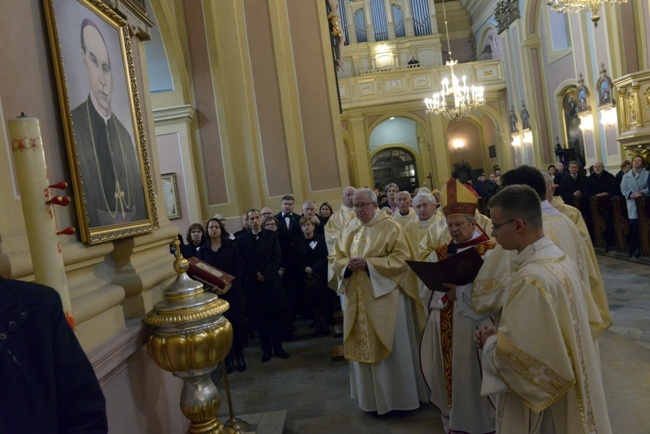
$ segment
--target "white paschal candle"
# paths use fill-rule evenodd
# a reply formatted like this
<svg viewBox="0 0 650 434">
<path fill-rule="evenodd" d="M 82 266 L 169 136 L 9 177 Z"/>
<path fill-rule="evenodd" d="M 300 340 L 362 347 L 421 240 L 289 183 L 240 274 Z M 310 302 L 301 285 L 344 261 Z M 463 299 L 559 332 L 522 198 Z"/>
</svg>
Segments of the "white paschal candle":
<svg viewBox="0 0 650 434">
<path fill-rule="evenodd" d="M 74 322 L 61 247 L 58 236 L 53 206 L 46 203 L 52 196 L 50 191 L 43 146 L 38 119 L 23 116 L 7 121 L 23 211 L 36 282 L 54 288 L 59 293 L 68 322 L 74 329 Z"/>
</svg>

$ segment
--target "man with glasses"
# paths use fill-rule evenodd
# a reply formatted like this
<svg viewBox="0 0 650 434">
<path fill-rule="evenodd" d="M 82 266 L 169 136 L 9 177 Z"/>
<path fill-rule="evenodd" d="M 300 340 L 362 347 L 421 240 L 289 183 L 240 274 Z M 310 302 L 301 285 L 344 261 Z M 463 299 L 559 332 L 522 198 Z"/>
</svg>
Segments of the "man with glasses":
<svg viewBox="0 0 650 434">
<path fill-rule="evenodd" d="M 594 311 L 593 301 L 588 297 L 589 289 L 582 280 L 575 263 L 546 236 L 539 196 L 533 189 L 524 185 L 512 185 L 503 189 L 490 200 L 489 205 L 495 229 L 492 234 L 504 250 L 515 252 L 514 263 L 516 269 L 505 290 L 502 315 L 499 327 L 480 328 L 476 335 L 476 343 L 482 350 L 483 374 L 483 392 L 497 395 L 497 419 L 496 431 L 502 433 L 611 433 L 597 351 L 592 340 L 589 310 Z"/>
<path fill-rule="evenodd" d="M 477 325 L 493 324 L 488 316 L 478 317 L 469 306 L 461 306 L 468 300 L 472 283 L 462 286 L 448 285 L 450 292 L 428 291 L 419 291 L 428 314 L 421 341 L 420 360 L 423 374 L 430 391 L 430 401 L 439 409 L 446 432 L 461 432 L 480 434 L 494 432 L 495 416 L 493 404 L 488 397 L 481 396 L 481 368 L 474 338 Z M 457 180 L 452 177 L 443 188 L 442 207 L 451 241 L 425 247 L 419 258 L 432 262 L 438 262 L 472 248 L 485 258 L 490 255 L 496 244 L 476 225 L 475 214 L 479 198 Z M 461 299 L 457 303 L 457 294 Z"/>
<path fill-rule="evenodd" d="M 590 320 L 594 326 L 594 341 L 598 338 L 602 331 L 611 325 L 611 317 L 598 265 L 594 256 L 590 255 L 588 247 L 575 224 L 566 216 L 555 209 L 546 198 L 546 182 L 540 171 L 535 167 L 523 165 L 504 174 L 502 178 L 504 187 L 512 185 L 526 185 L 532 188 L 539 196 L 544 232 L 563 252 L 577 264 L 582 279 L 591 291 L 585 296 L 593 300 L 599 309 L 590 312 Z M 503 305 L 503 299 L 505 288 L 510 277 L 514 272 L 511 261 L 514 253 L 497 247 L 494 253 L 484 264 L 474 282 L 471 293 L 471 303 L 474 309 L 480 313 L 500 310 Z M 495 223 L 504 223 L 496 219 Z"/>
<path fill-rule="evenodd" d="M 335 274 L 339 279 L 338 292 L 345 294 L 344 323 L 344 356 L 350 363 L 351 394 L 362 410 L 382 414 L 395 410 L 416 410 L 422 401 L 426 401 L 426 392 L 420 373 L 415 344 L 417 340 L 416 327 L 412 319 L 412 303 L 419 303 L 416 285 L 405 261 L 412 258 L 412 249 L 404 229 L 384 212 L 378 212 L 377 196 L 372 190 L 366 188 L 355 191 L 352 204 L 360 224 L 346 226 L 334 244 L 334 251 L 329 260 Z"/>
</svg>

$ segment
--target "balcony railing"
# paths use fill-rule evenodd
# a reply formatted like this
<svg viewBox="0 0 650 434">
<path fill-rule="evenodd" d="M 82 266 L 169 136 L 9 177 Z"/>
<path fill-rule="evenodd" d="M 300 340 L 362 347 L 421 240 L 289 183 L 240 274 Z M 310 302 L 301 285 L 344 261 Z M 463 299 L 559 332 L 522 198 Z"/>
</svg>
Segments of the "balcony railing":
<svg viewBox="0 0 650 434">
<path fill-rule="evenodd" d="M 421 100 L 440 90 L 440 83 L 443 78 L 450 75 L 450 68 L 446 66 L 429 67 L 421 65 L 414 67 L 405 66 L 387 67 L 374 70 L 364 71 L 361 76 L 339 79 L 339 88 L 342 106 L 343 110 L 390 103 L 407 102 L 417 100 Z M 484 86 L 488 103 L 495 93 L 506 88 L 502 61 L 498 59 L 457 64 L 454 69 L 455 74 L 459 77 L 466 75 L 469 82 L 475 85 Z"/>
</svg>

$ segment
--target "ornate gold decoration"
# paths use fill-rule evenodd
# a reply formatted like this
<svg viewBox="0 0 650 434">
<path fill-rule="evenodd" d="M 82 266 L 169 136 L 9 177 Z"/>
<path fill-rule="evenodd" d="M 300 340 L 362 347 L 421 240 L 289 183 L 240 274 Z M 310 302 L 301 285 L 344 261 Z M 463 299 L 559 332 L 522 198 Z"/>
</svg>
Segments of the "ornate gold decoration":
<svg viewBox="0 0 650 434">
<path fill-rule="evenodd" d="M 635 95 L 634 93 L 629 93 L 627 96 L 627 108 L 629 116 L 629 123 L 632 124 L 637 123 L 637 107 Z"/>
<path fill-rule="evenodd" d="M 497 30 L 498 34 L 500 34 L 507 29 L 508 29 L 510 24 L 520 17 L 519 6 L 518 0 L 501 0 L 497 5 L 494 12 L 494 17 L 497 24 Z"/>
<path fill-rule="evenodd" d="M 201 283 L 187 277 L 188 261 L 180 255 L 180 242 L 175 238 L 176 256 L 174 267 L 178 277 L 164 291 L 164 300 L 157 303 L 144 319 L 145 323 L 154 326 L 148 341 L 149 353 L 156 363 L 163 369 L 172 373 L 184 381 L 180 405 L 182 413 L 191 421 L 188 433 L 196 434 L 221 433 L 235 433 L 232 429 L 226 427 L 218 421 L 216 417 L 221 401 L 216 385 L 212 382 L 210 374 L 229 352 L 233 337 L 232 326 L 222 314 L 229 308 L 229 304 L 214 294 L 204 292 Z"/>
<path fill-rule="evenodd" d="M 619 135 L 616 140 L 621 144 L 625 154 L 631 156 L 640 155 L 647 159 L 650 157 L 650 71 L 639 71 L 617 78 L 614 83 L 619 114 Z"/>
</svg>

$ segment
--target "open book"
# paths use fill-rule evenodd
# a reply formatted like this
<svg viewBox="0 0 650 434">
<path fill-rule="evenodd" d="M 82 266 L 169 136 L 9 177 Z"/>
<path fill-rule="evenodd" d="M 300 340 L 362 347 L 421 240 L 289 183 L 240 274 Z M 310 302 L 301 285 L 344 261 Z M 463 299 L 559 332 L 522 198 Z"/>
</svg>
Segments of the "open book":
<svg viewBox="0 0 650 434">
<path fill-rule="evenodd" d="M 413 270 L 429 290 L 445 292 L 450 290 L 442 285 L 442 283 L 449 283 L 457 285 L 462 285 L 470 283 L 474 280 L 483 263 L 481 255 L 477 252 L 475 248 L 469 248 L 459 253 L 451 256 L 439 262 L 406 261 Z"/>
</svg>

